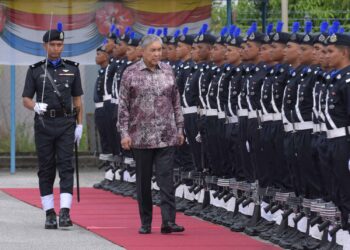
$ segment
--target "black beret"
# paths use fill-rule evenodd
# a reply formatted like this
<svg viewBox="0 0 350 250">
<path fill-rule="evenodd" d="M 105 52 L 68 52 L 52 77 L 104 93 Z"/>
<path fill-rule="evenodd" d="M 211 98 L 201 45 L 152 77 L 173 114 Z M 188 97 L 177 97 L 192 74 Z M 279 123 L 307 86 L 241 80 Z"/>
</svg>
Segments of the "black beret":
<svg viewBox="0 0 350 250">
<path fill-rule="evenodd" d="M 277 32 L 272 35 L 272 42 L 280 43 L 285 44 L 289 42 L 290 38 L 290 34 L 285 32 Z"/>
<path fill-rule="evenodd" d="M 319 43 L 324 44 L 325 44 L 327 37 L 328 39 L 328 34 L 326 33 L 319 33 L 321 34 L 314 35 L 313 38 L 313 44 Z"/>
<path fill-rule="evenodd" d="M 127 42 L 127 45 L 130 46 L 135 46 L 135 47 L 139 46 L 140 40 L 142 39 L 136 38 L 131 38 L 131 36 Z"/>
<path fill-rule="evenodd" d="M 44 34 L 43 38 L 43 42 L 46 43 L 52 41 L 58 40 L 59 41 L 64 41 L 64 32 L 62 31 L 60 31 L 56 29 L 51 29 L 53 30 L 49 30 Z"/>
<path fill-rule="evenodd" d="M 201 35 L 197 35 L 194 40 L 194 43 L 208 43 L 212 45 L 214 44 L 216 40 L 215 36 L 208 34 L 199 34 Z"/>
<path fill-rule="evenodd" d="M 305 34 L 302 38 L 300 42 L 301 44 L 312 45 L 314 44 L 314 36 L 310 34 Z"/>
<path fill-rule="evenodd" d="M 99 51 L 107 53 L 106 50 L 106 46 L 104 45 L 100 46 L 96 49 L 97 53 Z"/>
<path fill-rule="evenodd" d="M 234 37 L 236 36 L 228 36 L 226 39 L 226 44 L 232 46 L 240 47 L 243 42 L 243 38 L 240 36 Z"/>
<path fill-rule="evenodd" d="M 292 33 L 291 32 L 290 37 L 288 42 L 291 42 L 300 44 L 303 38 L 303 35 L 298 33 Z"/>
<path fill-rule="evenodd" d="M 172 38 L 172 36 L 163 36 L 161 37 L 164 44 L 171 44 L 171 42 L 170 42 Z"/>
<path fill-rule="evenodd" d="M 195 37 L 194 35 L 181 35 L 177 38 L 177 42 L 181 42 L 189 45 L 192 45 L 194 41 Z"/>
<path fill-rule="evenodd" d="M 227 41 L 227 36 L 218 36 L 216 39 L 215 43 L 223 45 L 228 44 Z"/>
<path fill-rule="evenodd" d="M 350 36 L 349 34 L 341 33 L 343 34 L 337 33 L 333 33 L 335 34 L 330 35 L 327 40 L 327 44 L 332 45 L 337 45 L 346 46 L 350 47 Z"/>
<path fill-rule="evenodd" d="M 120 36 L 119 40 L 122 41 L 126 42 L 127 43 L 129 41 L 130 37 L 128 34 L 124 34 Z"/>
<path fill-rule="evenodd" d="M 247 35 L 243 38 L 243 41 L 247 42 L 248 41 L 263 43 L 266 41 L 264 41 L 265 35 L 263 33 L 259 32 L 252 32 L 251 34 Z"/>
</svg>

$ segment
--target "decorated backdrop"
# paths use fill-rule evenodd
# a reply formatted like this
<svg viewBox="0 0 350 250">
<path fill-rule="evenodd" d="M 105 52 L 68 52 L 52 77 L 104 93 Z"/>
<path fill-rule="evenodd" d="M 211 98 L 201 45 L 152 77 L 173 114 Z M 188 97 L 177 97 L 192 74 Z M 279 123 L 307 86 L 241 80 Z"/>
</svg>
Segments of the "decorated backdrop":
<svg viewBox="0 0 350 250">
<path fill-rule="evenodd" d="M 63 56 L 84 64 L 94 64 L 95 49 L 102 43 L 105 35 L 109 30 L 111 24 L 115 24 L 122 34 L 126 27 L 131 26 L 134 31 L 141 34 L 145 34 L 150 26 L 155 27 L 168 27 L 168 33 L 172 34 L 177 28 L 189 27 L 189 33 L 197 33 L 203 23 L 210 23 L 211 7 L 211 0 L 136 0 L 110 1 L 84 0 L 78 1 L 64 0 L 59 1 L 43 0 L 35 0 L 31 1 L 21 0 L 0 1 L 0 64 L 26 65 L 38 61 L 45 55 L 42 45 L 42 36 L 50 27 L 50 21 L 52 16 L 52 27 L 55 28 L 58 21 L 62 21 L 65 34 L 65 44 Z"/>
</svg>

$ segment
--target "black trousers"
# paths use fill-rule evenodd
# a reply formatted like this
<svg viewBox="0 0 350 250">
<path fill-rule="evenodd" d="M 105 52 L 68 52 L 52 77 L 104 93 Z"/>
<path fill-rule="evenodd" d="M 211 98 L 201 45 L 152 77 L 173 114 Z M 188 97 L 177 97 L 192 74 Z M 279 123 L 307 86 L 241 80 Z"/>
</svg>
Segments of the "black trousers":
<svg viewBox="0 0 350 250">
<path fill-rule="evenodd" d="M 296 166 L 297 170 L 300 175 L 299 177 L 301 185 L 302 192 L 305 196 L 305 198 L 313 199 L 317 198 L 321 198 L 321 175 L 317 165 L 315 163 L 312 153 L 313 153 L 312 146 L 312 130 L 303 130 L 301 131 L 296 131 L 294 139 L 295 151 L 297 156 L 296 158 L 297 162 Z"/>
<path fill-rule="evenodd" d="M 176 146 L 175 148 L 174 159 L 174 168 L 181 168 L 181 170 L 186 171 L 191 171 L 195 169 L 192 155 L 190 151 L 190 147 L 188 143 L 187 145 L 187 142 L 184 142 L 184 144 L 180 146 Z"/>
<path fill-rule="evenodd" d="M 95 119 L 95 123 L 97 127 L 99 134 L 100 137 L 101 151 L 102 154 L 112 154 L 112 149 L 110 141 L 110 127 L 108 123 L 105 121 L 107 120 L 106 115 L 106 109 L 102 107 L 103 108 L 99 108 L 95 109 L 94 117 Z"/>
<path fill-rule="evenodd" d="M 229 124 L 225 124 L 225 136 L 226 136 L 225 140 L 227 143 L 227 148 L 228 164 L 230 167 L 233 178 L 234 177 L 239 181 L 245 180 L 244 179 L 244 171 L 242 167 L 240 155 L 239 141 L 238 138 L 238 123 L 227 123 Z"/>
<path fill-rule="evenodd" d="M 206 120 L 207 144 L 207 149 L 208 157 L 211 173 L 216 176 L 220 176 L 222 175 L 223 165 L 223 160 L 221 156 L 220 150 L 219 129 L 219 122 L 217 116 L 208 116 L 207 115 Z"/>
<path fill-rule="evenodd" d="M 248 118 L 246 117 L 239 117 L 238 130 L 239 128 L 239 145 L 242 164 L 246 181 L 254 182 L 255 180 L 254 175 L 253 168 L 251 164 L 250 156 L 248 151 L 247 144 L 248 139 L 247 134 L 247 124 Z"/>
<path fill-rule="evenodd" d="M 74 171 L 73 162 L 74 134 L 76 123 L 74 117 L 47 118 L 43 117 L 44 127 L 38 116 L 35 116 L 34 124 L 36 151 L 37 151 L 39 168 L 38 172 L 40 193 L 41 196 L 45 196 L 53 193 L 53 187 L 57 168 L 60 178 L 60 192 L 73 194 Z"/>
<path fill-rule="evenodd" d="M 152 221 L 152 210 L 153 206 L 152 201 L 151 186 L 151 182 L 153 170 L 153 165 L 155 165 L 155 171 L 157 184 L 160 189 L 161 204 L 160 204 L 163 223 L 168 222 L 175 222 L 176 209 L 175 204 L 175 190 L 173 180 L 173 169 L 174 147 L 165 147 L 167 148 L 143 149 L 133 149 L 133 153 L 136 161 L 136 178 L 137 196 L 141 221 L 142 225 L 151 225 Z"/>
<path fill-rule="evenodd" d="M 332 199 L 331 195 L 335 192 L 333 191 L 334 187 L 334 178 L 331 178 L 332 174 L 332 171 L 329 164 L 328 146 L 328 142 L 326 134 L 326 132 L 322 132 L 318 134 L 317 143 L 317 148 L 319 160 L 318 160 L 321 173 L 321 180 L 323 189 L 322 190 L 322 198 L 327 202 L 332 200 Z"/>
<path fill-rule="evenodd" d="M 202 168 L 201 148 L 201 144 L 195 139 L 199 132 L 198 125 L 198 114 L 194 113 L 190 114 L 184 114 L 184 123 L 186 136 L 188 140 L 195 167 L 196 171 L 202 171 L 203 167 Z"/>
<path fill-rule="evenodd" d="M 116 125 L 117 125 L 117 116 L 115 115 L 118 109 L 118 105 L 115 104 L 105 100 L 103 109 L 104 108 L 105 112 L 103 121 L 106 122 L 104 126 L 108 128 L 107 132 L 108 136 L 108 141 L 110 145 L 111 149 L 113 155 L 120 155 L 121 151 L 121 143 L 120 145 L 121 139 L 120 134 L 118 133 Z"/>
<path fill-rule="evenodd" d="M 257 167 L 257 175 L 259 182 L 260 186 L 265 188 L 273 185 L 274 169 L 274 163 L 275 159 L 274 159 L 276 155 L 274 151 L 274 143 L 273 138 L 274 132 L 273 128 L 273 124 L 272 120 L 267 122 L 262 123 L 261 136 L 261 150 L 260 154 L 264 154 L 264 157 L 261 157 L 261 161 L 259 161 L 259 165 Z"/>
<path fill-rule="evenodd" d="M 247 140 L 248 144 L 247 145 L 249 148 L 249 156 L 251 164 L 249 166 L 252 168 L 248 171 L 250 172 L 250 177 L 249 179 L 253 181 L 257 179 L 259 180 L 261 170 L 260 168 L 261 156 L 260 158 L 261 152 L 261 134 L 262 128 L 259 128 L 257 118 L 252 118 L 247 120 Z"/>
<path fill-rule="evenodd" d="M 208 143 L 207 132 L 206 123 L 207 117 L 204 115 L 203 115 L 199 117 L 198 122 L 198 129 L 200 133 L 201 139 L 201 164 L 203 169 L 211 169 L 211 166 L 208 158 Z"/>
<path fill-rule="evenodd" d="M 344 137 L 339 137 L 341 138 L 328 139 L 328 149 L 329 161 L 330 167 L 332 171 L 332 178 L 334 178 L 334 184 L 335 184 L 332 196 L 335 198 L 334 202 L 338 205 L 340 210 L 342 214 L 342 224 L 346 229 L 350 229 L 350 225 L 347 223 L 348 217 L 350 213 L 350 177 L 349 162 L 350 154 L 350 143 L 348 138 Z"/>
<path fill-rule="evenodd" d="M 293 188 L 294 192 L 298 195 L 302 195 L 301 183 L 299 170 L 296 166 L 297 162 L 296 157 L 296 152 L 295 148 L 294 141 L 295 132 L 284 132 L 284 137 L 283 144 L 284 152 L 286 163 L 286 165 L 289 171 L 291 178 Z"/>
<path fill-rule="evenodd" d="M 271 172 L 272 178 L 271 176 L 272 185 L 277 188 L 280 188 L 282 191 L 289 192 L 293 191 L 292 179 L 287 165 L 283 147 L 284 137 L 285 133 L 282 121 L 272 121 L 270 133 L 269 137 L 272 142 L 273 162 L 273 168 Z"/>
</svg>

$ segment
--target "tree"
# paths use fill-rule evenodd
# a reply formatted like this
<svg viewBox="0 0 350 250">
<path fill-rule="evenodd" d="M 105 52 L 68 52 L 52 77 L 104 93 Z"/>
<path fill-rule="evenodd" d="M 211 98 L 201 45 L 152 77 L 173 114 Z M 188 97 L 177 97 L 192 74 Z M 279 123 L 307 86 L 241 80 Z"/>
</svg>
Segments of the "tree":
<svg viewBox="0 0 350 250">
<path fill-rule="evenodd" d="M 346 31 L 350 31 L 350 0 L 309 0 L 305 1 L 295 0 L 289 0 L 289 26 L 291 26 L 294 21 L 300 21 L 302 25 L 307 20 L 312 20 L 314 27 L 319 27 L 320 23 L 324 20 L 331 22 L 335 20 L 339 20 Z M 233 23 L 244 29 L 248 28 L 253 21 L 257 21 L 261 28 L 261 0 L 238 0 L 236 1 L 232 1 L 233 17 Z M 214 1 L 213 5 L 212 19 L 214 24 L 213 29 L 216 33 L 222 26 L 226 25 L 226 5 L 222 4 L 222 1 Z M 269 0 L 267 18 L 267 22 L 275 22 L 281 18 L 281 0 Z M 214 4 L 216 2 L 221 2 L 221 4 Z M 220 18 L 216 19 L 218 15 Z M 317 32 L 318 28 L 315 29 Z"/>
</svg>

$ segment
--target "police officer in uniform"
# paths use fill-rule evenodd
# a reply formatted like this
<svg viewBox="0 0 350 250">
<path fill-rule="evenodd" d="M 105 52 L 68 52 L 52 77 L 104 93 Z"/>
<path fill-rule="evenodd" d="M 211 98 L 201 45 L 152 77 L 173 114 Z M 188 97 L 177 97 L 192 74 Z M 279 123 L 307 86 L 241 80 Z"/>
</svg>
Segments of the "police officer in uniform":
<svg viewBox="0 0 350 250">
<path fill-rule="evenodd" d="M 333 73 L 334 77 L 327 91 L 325 112 L 327 129 L 328 153 L 330 157 L 329 162 L 335 184 L 333 197 L 336 197 L 336 202 L 342 214 L 342 223 L 343 229 L 349 230 L 350 198 L 350 181 L 349 161 L 350 155 L 349 140 L 350 110 L 349 102 L 350 96 L 350 36 L 345 34 L 334 33 L 329 36 L 327 41 L 328 45 L 326 58 L 329 63 L 330 67 L 338 70 Z"/>
<path fill-rule="evenodd" d="M 302 37 L 297 33 L 299 29 L 299 25 L 298 21 L 293 23 L 292 31 L 285 49 L 284 50 L 284 58 L 285 62 L 291 65 L 287 82 L 284 91 L 281 110 L 282 114 L 282 122 L 283 120 L 285 134 L 284 139 L 284 150 L 286 159 L 286 163 L 290 172 L 293 184 L 293 189 L 297 195 L 301 194 L 301 188 L 300 174 L 295 167 L 296 163 L 294 141 L 294 137 L 295 129 L 294 124 L 295 122 L 293 116 L 291 115 L 295 107 L 297 90 L 297 85 L 300 79 L 300 73 L 303 67 L 299 61 L 300 47 L 299 43 Z"/>
<path fill-rule="evenodd" d="M 240 92 L 240 84 L 242 76 L 243 68 L 241 57 L 241 49 L 240 47 L 243 40 L 240 34 L 240 29 L 237 27 L 229 33 L 231 34 L 227 39 L 227 43 L 226 60 L 228 64 L 223 81 L 226 86 L 220 95 L 220 100 L 227 103 L 223 106 L 225 107 L 227 123 L 225 127 L 225 140 L 227 141 L 228 157 L 232 171 L 232 175 L 236 178 L 237 181 L 241 181 L 245 179 L 244 172 L 242 168 L 241 160 L 239 152 L 240 152 L 238 136 L 238 116 L 237 112 L 238 100 L 238 96 Z"/>
<path fill-rule="evenodd" d="M 93 185 L 94 188 L 101 189 L 108 189 L 113 180 L 117 162 L 120 162 L 120 152 L 121 150 L 119 134 L 116 130 L 116 121 L 117 113 L 116 108 L 117 102 L 113 92 L 113 85 L 115 72 L 119 66 L 120 61 L 114 58 L 114 56 L 121 56 L 125 53 L 122 46 L 116 46 L 116 43 L 120 43 L 118 35 L 120 30 L 114 31 L 114 25 L 112 25 L 103 46 L 103 50 L 100 53 L 104 52 L 108 54 L 109 63 L 105 68 L 101 69 L 104 73 L 103 80 L 103 84 L 100 89 L 103 91 L 102 102 L 102 109 L 97 112 L 98 121 L 96 121 L 100 136 L 102 136 L 101 141 L 102 152 L 99 156 L 100 160 L 104 161 L 103 165 L 105 172 L 105 178 L 100 182 Z M 100 75 L 99 77 L 100 81 L 102 79 Z M 96 119 L 96 112 L 95 117 Z"/>
<path fill-rule="evenodd" d="M 292 191 L 291 176 L 287 174 L 289 170 L 285 161 L 285 157 L 283 148 L 284 130 L 282 119 L 282 99 L 286 84 L 289 77 L 289 73 L 290 67 L 285 60 L 284 51 L 291 35 L 282 31 L 283 23 L 279 22 L 276 27 L 276 33 L 273 34 L 272 39 L 272 50 L 271 54 L 272 60 L 277 62 L 277 63 L 274 69 L 275 71 L 271 88 L 271 106 L 273 110 L 273 120 L 270 131 L 266 137 L 269 137 L 272 142 L 273 158 L 271 177 L 272 186 L 279 188 L 283 191 Z"/>
<path fill-rule="evenodd" d="M 197 156 L 195 137 L 197 133 L 197 129 L 189 128 L 190 120 L 192 120 L 192 116 L 197 114 L 197 110 L 196 103 L 193 103 L 194 100 L 191 96 L 188 100 L 186 97 L 186 93 L 190 91 L 190 80 L 191 72 L 195 64 L 193 61 L 191 56 L 192 46 L 194 40 L 194 36 L 188 34 L 188 27 L 185 27 L 182 32 L 182 34 L 177 37 L 176 56 L 179 60 L 175 73 L 175 79 L 181 98 L 181 104 L 185 122 L 185 134 L 186 140 L 184 144 L 176 148 L 175 157 L 175 166 L 181 166 L 183 171 L 190 171 L 195 169 L 198 169 L 200 162 Z M 195 123 L 196 125 L 196 118 Z"/>
<path fill-rule="evenodd" d="M 294 138 L 296 158 L 296 166 L 301 184 L 302 193 L 306 198 L 311 199 L 320 198 L 321 192 L 320 174 L 318 170 L 318 167 L 312 157 L 312 149 L 311 145 L 313 129 L 312 114 L 313 100 L 314 98 L 313 93 L 313 89 L 317 79 L 319 68 L 317 65 L 313 65 L 312 57 L 313 51 L 313 38 L 310 34 L 312 28 L 312 24 L 309 20 L 305 25 L 305 34 L 300 42 L 301 54 L 300 59 L 300 63 L 304 65 L 303 69 L 300 76 L 300 82 L 297 87 L 297 91 L 295 107 L 293 111 L 294 126 L 296 131 Z"/>
<path fill-rule="evenodd" d="M 211 60 L 214 65 L 211 69 L 213 72 L 212 79 L 209 84 L 206 96 L 207 112 L 206 125 L 208 140 L 208 154 L 211 161 L 212 173 L 215 176 L 221 177 L 230 175 L 228 168 L 227 155 L 223 152 L 227 152 L 226 143 L 224 140 L 224 135 L 225 111 L 223 106 L 221 105 L 220 98 L 220 88 L 223 90 L 222 84 L 227 69 L 225 64 L 226 42 L 226 38 L 227 28 L 225 27 L 221 30 L 221 34 L 217 38 L 211 50 Z"/>
<path fill-rule="evenodd" d="M 22 96 L 24 106 L 30 110 L 35 111 L 34 125 L 36 150 L 37 150 L 39 169 L 38 174 L 41 199 L 43 209 L 46 213 L 45 229 L 57 229 L 57 221 L 54 206 L 53 186 L 57 169 L 59 173 L 60 181 L 60 202 L 59 223 L 59 227 L 67 227 L 72 226 L 72 222 L 70 218 L 70 210 L 72 202 L 74 176 L 74 168 L 72 164 L 74 142 L 79 143 L 82 135 L 82 115 L 83 109 L 81 101 L 81 95 L 83 94 L 78 63 L 60 58 L 63 50 L 64 33 L 62 30 L 62 24 L 59 23 L 57 29 L 53 29 L 46 32 L 43 37 L 44 47 L 47 52 L 47 59 L 39 62 L 29 67 Z M 36 94 L 36 100 L 32 99 Z"/>
<path fill-rule="evenodd" d="M 208 86 L 211 80 L 212 75 L 210 59 L 210 51 L 212 46 L 215 42 L 215 37 L 211 35 L 206 33 L 208 27 L 205 23 L 194 40 L 192 53 L 195 54 L 198 66 L 197 71 L 194 78 L 193 84 L 197 84 L 198 95 L 195 95 L 199 98 L 197 100 L 199 109 L 199 113 L 198 128 L 199 132 L 196 137 L 196 141 L 201 142 L 202 166 L 203 170 L 207 171 L 211 167 L 208 159 L 207 148 L 208 146 L 206 126 L 206 111 L 207 107 L 206 102 L 206 95 L 208 90 Z"/>
</svg>

